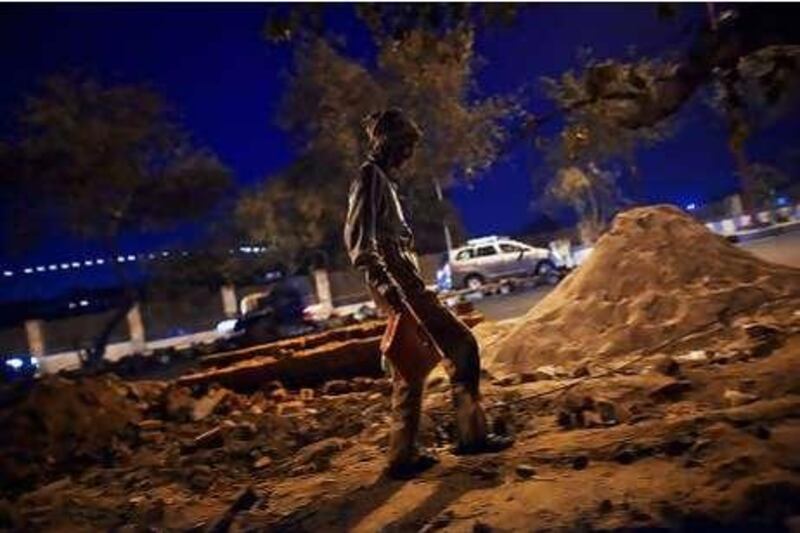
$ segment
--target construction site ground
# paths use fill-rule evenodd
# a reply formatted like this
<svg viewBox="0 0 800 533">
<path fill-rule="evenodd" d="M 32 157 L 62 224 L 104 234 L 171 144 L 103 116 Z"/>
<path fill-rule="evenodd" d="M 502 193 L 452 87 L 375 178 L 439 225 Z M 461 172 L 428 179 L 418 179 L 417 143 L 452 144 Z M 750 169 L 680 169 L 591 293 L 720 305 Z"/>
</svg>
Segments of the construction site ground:
<svg viewBox="0 0 800 533">
<path fill-rule="evenodd" d="M 17 531 L 798 531 L 800 527 L 800 299 L 798 270 L 768 264 L 730 247 L 668 208 L 649 208 L 624 215 L 599 244 L 595 264 L 574 274 L 525 316 L 513 320 L 472 322 L 484 355 L 482 390 L 494 431 L 515 436 L 515 446 L 498 454 L 453 456 L 454 426 L 447 379 L 439 368 L 428 379 L 420 441 L 440 455 L 440 463 L 413 481 L 395 481 L 383 475 L 390 417 L 391 381 L 380 372 L 376 325 L 322 343 L 255 349 L 246 353 L 218 354 L 199 370 L 172 380 L 124 380 L 111 374 L 43 380 L 0 411 L 0 528 Z M 649 275 L 649 269 L 667 264 L 671 250 L 664 244 L 677 235 L 684 241 L 697 240 L 707 252 L 673 268 L 675 278 Z M 608 276 L 610 251 L 630 246 L 636 277 L 608 281 L 595 300 L 585 292 Z M 335 353 L 341 379 L 313 380 L 309 369 Z M 582 315 L 604 327 L 567 338 L 564 325 L 580 333 Z M 679 277 L 708 266 L 711 278 L 689 283 Z M 665 327 L 660 337 L 641 310 L 658 313 Z M 372 365 L 366 375 L 348 377 L 346 369 L 366 362 Z M 653 234 L 655 242 L 639 248 L 639 230 Z M 720 257 L 731 259 L 731 269 L 703 264 Z M 641 286 L 614 300 L 614 291 L 630 289 L 631 283 Z M 289 369 L 287 379 L 272 374 Z"/>
</svg>

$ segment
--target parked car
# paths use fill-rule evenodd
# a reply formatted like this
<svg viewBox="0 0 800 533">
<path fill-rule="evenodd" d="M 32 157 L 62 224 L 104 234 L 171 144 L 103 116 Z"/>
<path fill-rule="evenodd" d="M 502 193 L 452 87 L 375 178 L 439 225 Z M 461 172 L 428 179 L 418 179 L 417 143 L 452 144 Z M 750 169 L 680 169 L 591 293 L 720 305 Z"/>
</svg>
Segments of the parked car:
<svg viewBox="0 0 800 533">
<path fill-rule="evenodd" d="M 539 248 L 505 237 L 491 236 L 467 241 L 465 245 L 451 251 L 448 263 L 451 289 L 466 288 L 476 290 L 490 282 L 508 278 L 532 276 L 537 276 L 545 282 L 554 284 L 562 277 L 564 266 L 561 257 L 545 248 Z"/>
</svg>

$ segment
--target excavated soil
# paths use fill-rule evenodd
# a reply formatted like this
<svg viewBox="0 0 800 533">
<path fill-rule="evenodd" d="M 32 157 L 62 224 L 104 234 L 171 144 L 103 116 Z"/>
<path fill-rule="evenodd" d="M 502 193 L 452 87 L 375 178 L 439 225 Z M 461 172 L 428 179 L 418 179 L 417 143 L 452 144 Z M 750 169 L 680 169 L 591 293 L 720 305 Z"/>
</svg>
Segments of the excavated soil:
<svg viewBox="0 0 800 533">
<path fill-rule="evenodd" d="M 791 296 L 797 271 L 762 263 L 699 231 L 696 225 L 671 208 L 660 207 L 623 214 L 592 258 L 546 301 L 519 321 L 479 325 L 475 330 L 486 353 L 498 346 L 541 347 L 531 351 L 509 351 L 512 371 L 486 373 L 481 387 L 494 430 L 515 436 L 516 444 L 502 453 L 462 457 L 452 455 L 453 419 L 446 378 L 437 373 L 429 380 L 420 440 L 440 455 L 441 463 L 411 482 L 391 481 L 382 476 L 389 424 L 389 380 L 366 378 L 331 381 L 313 389 L 289 390 L 276 380 L 244 395 L 215 385 L 125 381 L 115 378 L 45 379 L 13 405 L 2 408 L 0 528 L 16 531 L 661 531 L 798 531 L 800 516 L 800 295 Z M 682 239 L 694 239 L 714 261 L 685 256 L 692 249 Z M 659 334 L 636 316 L 649 312 L 664 322 Z M 552 335 L 558 322 L 566 348 L 559 349 Z M 654 244 L 638 244 L 629 234 L 654 237 Z M 625 311 L 611 312 L 607 300 L 615 298 Z M 605 326 L 593 330 L 590 320 L 602 320 Z M 571 311 L 567 298 L 573 298 L 580 312 Z M 552 317 L 544 325 L 532 317 Z M 592 269 L 604 271 L 605 284 Z M 569 333 L 568 323 L 584 329 Z M 629 250 L 623 258 L 610 253 Z"/>
<path fill-rule="evenodd" d="M 73 381 L 56 377 L 42 380 L 28 395 L 12 408 L 0 411 L 0 473 L 0 491 L 12 491 L 31 486 L 47 478 L 47 472 L 52 470 L 77 471 L 84 465 L 113 459 L 128 451 L 116 438 L 141 417 L 134 398 L 129 397 L 127 387 L 121 380 L 111 377 Z"/>
<path fill-rule="evenodd" d="M 684 355 L 648 357 L 610 376 L 590 373 L 580 378 L 546 379 L 523 383 L 483 382 L 484 397 L 496 429 L 516 436 L 516 445 L 503 453 L 469 457 L 451 455 L 452 417 L 446 381 L 434 379 L 427 391 L 421 440 L 439 454 L 441 463 L 414 481 L 402 482 L 382 478 L 389 422 L 388 381 L 382 380 L 335 381 L 315 390 L 288 391 L 273 383 L 251 396 L 220 389 L 192 390 L 168 385 L 135 405 L 140 415 L 106 441 L 109 447 L 128 450 L 74 465 L 44 461 L 28 484 L 5 488 L 0 504 L 0 526 L 17 531 L 165 530 L 170 531 L 421 531 L 686 530 L 788 531 L 800 513 L 800 335 L 800 318 L 791 310 L 773 310 L 757 318 L 779 336 L 777 342 L 760 341 L 731 359 L 714 360 L 715 349 L 702 350 L 710 356 L 678 362 Z M 694 339 L 693 354 L 701 346 L 721 348 L 716 332 Z M 126 403 L 130 393 L 120 389 L 109 404 Z M 56 449 L 59 441 L 45 435 L 39 444 Z M 753 323 L 732 326 L 753 330 Z"/>
<path fill-rule="evenodd" d="M 729 323 L 733 318 L 754 311 L 761 305 L 800 296 L 800 271 L 765 262 L 708 231 L 702 224 L 672 205 L 632 209 L 617 216 L 611 228 L 598 242 L 586 263 L 564 281 L 518 322 L 486 355 L 488 368 L 497 373 L 531 372 L 541 365 L 564 365 L 589 357 L 598 362 L 607 362 L 640 350 L 652 350 L 669 341 L 679 339 L 713 325 Z"/>
</svg>

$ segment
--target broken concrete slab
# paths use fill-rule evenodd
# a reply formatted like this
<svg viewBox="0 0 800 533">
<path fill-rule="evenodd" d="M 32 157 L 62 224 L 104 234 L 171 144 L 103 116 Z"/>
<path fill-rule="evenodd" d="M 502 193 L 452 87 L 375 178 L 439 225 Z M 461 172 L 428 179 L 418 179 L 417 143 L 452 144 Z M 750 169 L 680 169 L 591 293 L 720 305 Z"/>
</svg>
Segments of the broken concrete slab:
<svg viewBox="0 0 800 533">
<path fill-rule="evenodd" d="M 191 391 L 187 388 L 183 387 L 172 387 L 165 392 L 164 410 L 168 419 L 178 421 L 186 421 L 190 420 L 194 408 L 195 400 L 191 395 Z"/>
<path fill-rule="evenodd" d="M 298 400 L 296 401 L 291 401 L 282 403 L 277 406 L 277 414 L 281 416 L 297 416 L 303 414 L 306 406 L 304 402 Z"/>
<path fill-rule="evenodd" d="M 228 397 L 229 391 L 225 389 L 217 389 L 212 391 L 208 394 L 195 402 L 193 407 L 191 417 L 193 421 L 200 421 L 212 414 L 219 404 Z"/>
<path fill-rule="evenodd" d="M 755 402 L 759 399 L 759 396 L 753 394 L 741 392 L 733 389 L 726 389 L 723 395 L 723 399 L 728 407 L 737 407 Z"/>
<path fill-rule="evenodd" d="M 138 422 L 138 428 L 142 431 L 157 431 L 162 430 L 164 426 L 164 421 L 157 419 L 148 419 Z"/>
<path fill-rule="evenodd" d="M 199 435 L 192 440 L 189 447 L 192 449 L 209 448 L 221 447 L 224 443 L 224 437 L 221 426 L 217 426 Z"/>
<path fill-rule="evenodd" d="M 679 363 L 704 363 L 709 361 L 709 356 L 705 350 L 694 350 L 684 354 L 678 355 L 674 357 L 674 360 Z"/>
</svg>

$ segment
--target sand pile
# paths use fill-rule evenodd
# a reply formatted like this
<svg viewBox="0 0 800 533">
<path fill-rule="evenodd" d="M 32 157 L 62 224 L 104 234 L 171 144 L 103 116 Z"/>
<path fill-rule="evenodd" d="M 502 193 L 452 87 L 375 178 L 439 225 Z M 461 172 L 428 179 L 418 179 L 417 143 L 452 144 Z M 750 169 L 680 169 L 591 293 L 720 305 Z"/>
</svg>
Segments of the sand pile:
<svg viewBox="0 0 800 533">
<path fill-rule="evenodd" d="M 699 222 L 673 206 L 661 205 L 633 209 L 617 216 L 609 232 L 600 239 L 587 262 L 522 318 L 519 323 L 485 354 L 485 366 L 492 372 L 529 372 L 542 365 L 567 363 L 587 357 L 603 361 L 641 349 L 655 347 L 664 342 L 731 318 L 765 303 L 800 295 L 800 271 L 762 261 L 711 233 Z"/>
</svg>

